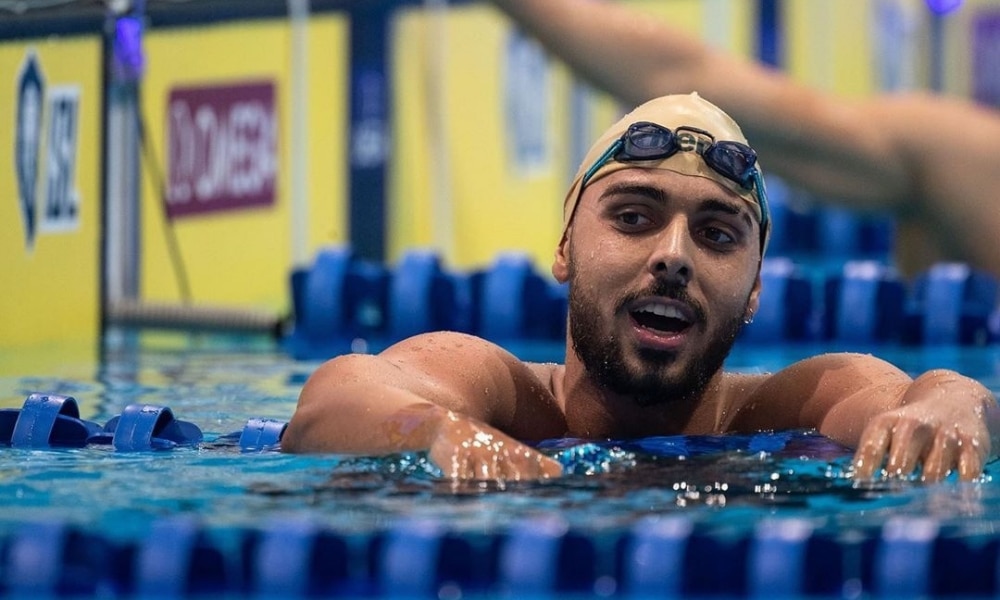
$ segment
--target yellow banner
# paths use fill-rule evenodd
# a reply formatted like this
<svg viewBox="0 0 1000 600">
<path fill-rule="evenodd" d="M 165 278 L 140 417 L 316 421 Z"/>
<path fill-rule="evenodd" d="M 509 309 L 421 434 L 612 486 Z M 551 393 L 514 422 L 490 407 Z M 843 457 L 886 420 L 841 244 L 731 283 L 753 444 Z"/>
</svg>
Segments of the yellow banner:
<svg viewBox="0 0 1000 600">
<path fill-rule="evenodd" d="M 100 317 L 100 243 L 102 83 L 101 42 L 99 35 L 43 38 L 0 43 L 0 144 L 0 267 L 5 289 L 0 295 L 0 347 L 45 346 L 54 342 L 96 344 Z"/>
<path fill-rule="evenodd" d="M 146 35 L 147 70 L 145 74 L 142 109 L 164 188 L 162 192 L 147 163 L 143 166 L 140 294 L 145 301 L 180 301 L 180 277 L 169 255 L 165 201 L 173 218 L 172 223 L 194 304 L 285 310 L 289 303 L 288 276 L 294 265 L 294 245 L 304 244 L 309 259 L 319 246 L 346 242 L 347 25 L 343 16 L 327 14 L 310 17 L 306 30 L 305 60 L 295 65 L 293 29 L 288 19 L 241 21 L 199 27 L 154 29 Z M 292 145 L 305 144 L 300 155 L 306 158 L 305 168 L 293 170 Z M 293 68 L 304 69 L 304 93 L 296 97 L 293 76 Z M 296 118 L 304 116 L 303 138 L 291 138 Z M 304 210 L 304 218 L 298 226 L 293 211 Z M 298 199 L 293 198 L 294 182 L 302 186 Z M 292 207 L 296 201 L 305 203 L 302 209 Z"/>
</svg>

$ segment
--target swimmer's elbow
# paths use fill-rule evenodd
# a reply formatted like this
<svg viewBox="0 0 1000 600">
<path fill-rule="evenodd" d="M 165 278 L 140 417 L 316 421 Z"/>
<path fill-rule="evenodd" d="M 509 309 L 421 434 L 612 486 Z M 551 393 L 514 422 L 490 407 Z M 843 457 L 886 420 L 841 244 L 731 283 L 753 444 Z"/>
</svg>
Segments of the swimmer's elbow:
<svg viewBox="0 0 1000 600">
<path fill-rule="evenodd" d="M 292 453 L 312 453 L 329 451 L 328 442 L 332 437 L 323 434 L 322 413 L 316 415 L 315 405 L 302 406 L 300 405 L 291 418 L 281 440 L 281 451 Z"/>
<path fill-rule="evenodd" d="M 343 393 L 342 387 L 346 382 L 357 381 L 359 374 L 363 372 L 365 360 L 372 357 L 362 355 L 344 355 L 328 361 L 319 367 L 308 379 L 300 392 L 296 409 L 282 438 L 282 450 L 297 453 L 336 451 L 337 427 L 335 416 L 339 413 L 338 406 L 343 398 L 351 396 Z"/>
</svg>

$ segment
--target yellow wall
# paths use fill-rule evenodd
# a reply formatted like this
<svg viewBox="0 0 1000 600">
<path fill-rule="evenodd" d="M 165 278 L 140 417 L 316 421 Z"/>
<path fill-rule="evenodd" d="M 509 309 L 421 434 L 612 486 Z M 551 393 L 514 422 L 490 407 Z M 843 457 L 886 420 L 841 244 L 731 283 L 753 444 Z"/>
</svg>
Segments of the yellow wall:
<svg viewBox="0 0 1000 600">
<path fill-rule="evenodd" d="M 561 202 L 575 164 L 569 164 L 574 154 L 569 146 L 571 76 L 561 64 L 552 60 L 548 78 L 538 82 L 538 101 L 545 103 L 545 125 L 552 156 L 539 168 L 521 172 L 509 162 L 504 100 L 505 46 L 513 30 L 509 21 L 487 3 L 452 7 L 446 15 L 414 9 L 399 12 L 393 32 L 393 76 L 396 135 L 390 184 L 388 257 L 393 260 L 409 247 L 432 247 L 440 250 L 451 266 L 463 267 L 488 265 L 499 251 L 516 250 L 530 253 L 542 271 L 547 271 L 562 228 Z M 632 4 L 650 14 L 699 33 L 710 16 L 706 10 L 728 9 L 732 31 L 723 40 L 730 50 L 746 54 L 754 34 L 745 24 L 754 21 L 746 0 L 680 0 L 673 2 L 633 0 Z M 590 112 L 595 136 L 620 115 L 621 108 L 604 95 L 594 94 Z"/>
<path fill-rule="evenodd" d="M 220 85 L 250 81 L 273 81 L 278 124 L 277 149 L 279 159 L 275 205 L 174 219 L 174 227 L 187 270 L 194 303 L 284 310 L 288 304 L 288 276 L 292 266 L 291 167 L 287 135 L 292 124 L 291 47 L 290 28 L 286 19 L 247 21 L 193 28 L 149 31 L 146 42 L 148 66 L 144 86 L 143 108 L 162 172 L 165 168 L 165 112 L 171 88 Z M 309 226 L 307 234 L 310 257 L 318 246 L 346 241 L 346 206 L 347 24 L 341 15 L 314 15 L 309 26 L 308 169 Z M 159 195 L 147 174 L 143 185 L 141 295 L 145 300 L 176 301 L 181 295 L 170 262 Z"/>
<path fill-rule="evenodd" d="M 0 298 L 0 349 L 38 347 L 43 355 L 62 346 L 80 345 L 86 348 L 95 348 L 99 325 L 100 195 L 102 90 L 101 85 L 101 39 L 97 36 L 59 37 L 0 43 L 0 177 L 0 278 L 3 288 Z M 68 86 L 78 93 L 77 145 L 75 149 L 75 170 L 71 185 L 77 194 L 79 212 L 78 225 L 67 231 L 38 231 L 32 248 L 27 246 L 14 167 L 17 79 L 26 54 L 35 51 L 45 83 L 46 96 L 61 86 Z M 41 219 L 47 158 L 45 145 L 51 116 L 47 110 L 43 120 L 42 145 L 39 154 L 36 218 Z M 24 352 L 4 354 L 8 368 Z"/>
<path fill-rule="evenodd" d="M 870 36 L 872 0 L 785 0 L 786 70 L 798 80 L 811 86 L 851 96 L 861 96 L 871 92 L 875 84 Z"/>
<path fill-rule="evenodd" d="M 877 69 L 879 48 L 873 39 L 874 16 L 878 3 L 874 0 L 785 0 L 788 70 L 792 76 L 807 84 L 849 96 L 862 96 L 880 91 Z M 972 26 L 975 18 L 986 11 L 995 14 L 1000 10 L 1000 0 L 964 0 L 960 8 L 943 17 L 943 91 L 963 97 L 971 97 Z M 930 14 L 924 0 L 891 0 L 908 11 L 914 38 L 911 59 L 914 65 L 915 76 L 911 87 L 921 89 L 930 87 L 933 49 L 930 27 Z"/>
<path fill-rule="evenodd" d="M 394 71 L 396 135 L 390 206 L 390 257 L 412 246 L 432 246 L 446 253 L 451 265 L 463 266 L 487 264 L 498 251 L 517 248 L 549 260 L 560 218 L 560 199 L 565 163 L 557 159 L 550 170 L 524 178 L 509 178 L 506 164 L 501 57 L 507 29 L 497 13 L 485 6 L 455 8 L 441 20 L 417 10 L 401 14 L 394 34 Z M 549 95 L 539 93 L 539 99 L 549 101 L 548 113 L 552 115 L 550 135 L 564 137 L 565 126 L 556 109 L 567 104 L 566 77 L 556 77 Z M 444 208 L 434 206 L 443 199 Z M 434 108 L 440 100 L 444 107 Z"/>
<path fill-rule="evenodd" d="M 550 154 L 537 170 L 519 171 L 509 160 L 504 100 L 505 48 L 514 28 L 496 9 L 485 3 L 451 7 L 442 17 L 419 9 L 400 10 L 392 26 L 391 85 L 396 128 L 390 177 L 388 255 L 391 261 L 412 246 L 441 248 L 452 267 L 485 266 L 503 249 L 529 252 L 543 271 L 547 270 L 561 226 L 561 199 L 574 169 L 569 105 L 575 79 L 559 62 L 551 59 L 547 78 L 538 84 Z M 273 207 L 179 219 L 174 222 L 196 303 L 287 309 L 287 277 L 292 266 L 291 171 L 288 132 L 292 124 L 291 27 L 283 18 L 146 32 L 147 69 L 143 92 L 143 109 L 162 172 L 165 166 L 164 111 L 171 88 L 265 79 L 274 81 L 277 96 L 279 165 L 276 202 Z M 101 42 L 96 36 L 72 36 L 0 43 L 0 110 L 0 123 L 14 124 L 15 77 L 30 47 L 37 53 L 48 87 L 71 85 L 80 91 L 80 112 L 75 184 L 80 200 L 79 228 L 66 232 L 40 232 L 32 249 L 26 247 L 13 170 L 13 127 L 0 127 L 0 196 L 9 200 L 0 204 L 0 271 L 7 291 L 0 295 L 0 348 L 39 344 L 88 343 L 97 338 L 100 278 Z M 309 255 L 322 245 L 347 241 L 348 21 L 341 13 L 323 13 L 312 16 L 309 26 L 308 162 L 306 183 L 310 217 L 306 234 Z M 790 74 L 804 82 L 851 96 L 876 92 L 871 27 L 871 0 L 785 0 L 787 63 Z M 710 38 L 730 51 L 749 55 L 755 38 L 753 4 L 744 0 L 625 0 L 652 15 Z M 180 297 L 168 257 L 160 200 L 147 174 L 143 188 L 141 245 L 142 298 L 175 301 Z M 1000 8 L 999 0 L 967 0 L 963 8 L 947 20 L 947 90 L 964 95 L 969 93 L 969 24 L 976 11 Z M 621 107 L 605 96 L 593 92 L 588 115 L 594 135 L 620 114 Z M 729 32 L 708 32 L 722 14 Z"/>
<path fill-rule="evenodd" d="M 944 30 L 945 64 L 949 66 L 945 70 L 943 83 L 946 91 L 963 96 L 970 96 L 974 93 L 972 78 L 972 49 L 974 20 L 983 15 L 1000 15 L 1000 0 L 965 0 L 962 9 L 946 17 Z M 1000 64 L 993 67 L 1000 68 Z"/>
</svg>

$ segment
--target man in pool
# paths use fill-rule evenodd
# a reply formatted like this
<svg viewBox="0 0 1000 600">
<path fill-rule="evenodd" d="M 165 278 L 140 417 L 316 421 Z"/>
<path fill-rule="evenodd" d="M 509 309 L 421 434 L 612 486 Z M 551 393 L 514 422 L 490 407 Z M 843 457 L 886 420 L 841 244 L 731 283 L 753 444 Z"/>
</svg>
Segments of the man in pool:
<svg viewBox="0 0 1000 600">
<path fill-rule="evenodd" d="M 593 439 L 811 428 L 854 449 L 857 476 L 919 474 L 933 482 L 954 471 L 965 481 L 977 477 L 997 446 L 987 424 L 996 400 L 982 384 L 951 371 L 934 370 L 913 379 L 890 364 L 865 354 L 828 354 L 806 359 L 773 374 L 724 373 L 723 363 L 742 325 L 753 317 L 761 291 L 760 267 L 769 232 L 766 192 L 755 155 L 736 123 L 711 103 L 693 94 L 662 97 L 643 104 L 610 128 L 590 149 L 564 202 L 564 228 L 551 271 L 557 280 L 570 284 L 566 365 L 524 363 L 492 343 L 468 335 L 445 332 L 421 335 L 396 344 L 378 355 L 347 354 L 325 363 L 307 381 L 281 445 L 290 452 L 378 453 L 425 450 L 448 478 L 511 481 L 559 476 L 560 465 L 523 442 L 566 436 Z"/>
<path fill-rule="evenodd" d="M 620 2 L 601 0 L 491 0 L 587 80 L 632 106 L 657 96 L 696 90 L 738 120 L 771 171 L 823 199 L 851 209 L 889 211 L 896 217 L 896 261 L 900 271 L 911 277 L 939 260 L 963 261 L 1000 277 L 1000 244 L 995 243 L 1000 221 L 997 191 L 1000 187 L 1000 117 L 995 110 L 960 99 L 922 93 L 893 93 L 854 99 L 834 95 L 803 86 L 777 70 L 714 49 L 686 31 Z"/>
</svg>

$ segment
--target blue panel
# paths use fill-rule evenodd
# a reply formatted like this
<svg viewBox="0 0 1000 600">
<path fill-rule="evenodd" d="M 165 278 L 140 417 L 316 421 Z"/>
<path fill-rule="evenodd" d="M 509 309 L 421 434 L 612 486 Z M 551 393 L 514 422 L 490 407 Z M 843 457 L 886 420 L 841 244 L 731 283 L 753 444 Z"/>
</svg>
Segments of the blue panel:
<svg viewBox="0 0 1000 600">
<path fill-rule="evenodd" d="M 388 61 L 389 20 L 392 13 L 390 7 L 369 5 L 368 9 L 360 8 L 351 12 L 350 50 L 351 54 L 350 129 L 349 147 L 350 167 L 349 198 L 349 221 L 350 243 L 361 258 L 382 261 L 385 257 L 385 210 L 387 194 L 387 174 L 391 143 L 391 124 Z"/>
</svg>

